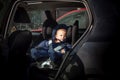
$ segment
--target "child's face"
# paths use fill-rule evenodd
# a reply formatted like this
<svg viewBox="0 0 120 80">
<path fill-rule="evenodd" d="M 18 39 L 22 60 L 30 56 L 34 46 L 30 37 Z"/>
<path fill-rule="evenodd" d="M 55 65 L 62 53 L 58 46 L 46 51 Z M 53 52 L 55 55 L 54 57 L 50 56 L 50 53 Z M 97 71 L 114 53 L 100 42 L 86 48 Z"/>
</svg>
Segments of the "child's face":
<svg viewBox="0 0 120 80">
<path fill-rule="evenodd" d="M 60 42 L 65 40 L 66 38 L 66 30 L 64 29 L 61 29 L 57 30 L 55 37 L 56 37 L 56 42 Z"/>
</svg>

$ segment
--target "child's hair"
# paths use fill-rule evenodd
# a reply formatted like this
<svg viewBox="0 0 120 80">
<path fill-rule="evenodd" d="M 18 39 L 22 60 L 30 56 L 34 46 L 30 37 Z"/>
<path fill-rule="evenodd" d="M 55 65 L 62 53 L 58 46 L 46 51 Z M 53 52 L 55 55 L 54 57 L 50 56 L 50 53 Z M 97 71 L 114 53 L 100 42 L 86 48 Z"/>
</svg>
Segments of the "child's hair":
<svg viewBox="0 0 120 80">
<path fill-rule="evenodd" d="M 58 30 L 63 30 L 61 31 L 67 32 L 67 30 L 62 28 L 60 28 L 56 30 L 55 35 L 57 34 Z"/>
</svg>

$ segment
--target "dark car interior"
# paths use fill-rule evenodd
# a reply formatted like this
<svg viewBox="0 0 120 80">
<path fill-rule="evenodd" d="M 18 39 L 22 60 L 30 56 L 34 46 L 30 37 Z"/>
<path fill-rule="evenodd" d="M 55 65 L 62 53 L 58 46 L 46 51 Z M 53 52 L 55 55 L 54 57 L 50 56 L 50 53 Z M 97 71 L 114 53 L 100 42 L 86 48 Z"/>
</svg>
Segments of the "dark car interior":
<svg viewBox="0 0 120 80">
<path fill-rule="evenodd" d="M 120 18 L 120 11 L 119 2 L 112 0 L 0 0 L 0 56 L 0 67 L 1 79 L 8 80 L 6 79 L 19 80 L 110 80 L 114 80 L 119 79 L 118 72 L 119 74 L 119 49 L 118 45 L 119 41 L 119 37 L 118 33 L 119 31 L 118 27 Z M 57 24 L 65 24 L 68 26 L 67 35 L 67 42 L 72 45 L 72 50 L 66 52 L 64 56 L 63 55 L 63 60 L 59 67 L 53 68 L 45 67 L 41 68 L 41 63 L 49 59 L 44 58 L 36 60 L 31 60 L 30 49 L 38 45 L 42 41 L 51 38 L 51 34 L 53 29 L 55 28 Z M 61 20 L 56 20 L 62 18 Z"/>
<path fill-rule="evenodd" d="M 30 31 L 26 30 L 20 31 L 22 30 L 16 30 L 18 31 L 14 31 L 8 38 L 8 45 L 9 49 L 8 62 L 9 63 L 8 66 L 11 73 L 12 71 L 11 75 L 15 75 L 14 76 L 19 77 L 19 75 L 24 76 L 25 70 L 26 70 L 28 65 L 26 53 L 31 43 L 32 39 L 32 35 Z M 22 71 L 21 69 L 22 67 Z M 14 77 L 12 76 L 10 76 L 12 77 Z"/>
<path fill-rule="evenodd" d="M 116 57 L 117 52 L 115 51 L 118 51 L 115 44 L 114 43 L 118 44 L 116 40 L 117 40 L 118 37 L 116 37 L 118 31 L 116 27 L 119 22 L 119 20 L 118 22 L 119 17 L 117 12 L 118 6 L 114 4 L 117 2 L 112 3 L 112 0 L 107 1 L 103 0 L 98 1 L 92 0 L 12 0 L 12 2 L 11 5 L 3 6 L 6 4 L 9 4 L 11 1 L 7 2 L 7 0 L 4 2 L 5 1 L 0 1 L 0 12 L 4 15 L 3 10 L 5 6 L 6 11 L 5 12 L 9 11 L 5 15 L 7 16 L 1 16 L 0 22 L 0 59 L 1 67 L 0 72 L 8 78 L 14 80 L 76 80 L 104 80 L 108 79 L 108 80 L 112 77 L 114 79 L 112 75 L 115 69 L 116 71 L 117 69 L 116 64 L 113 62 L 117 60 L 116 59 L 112 59 Z M 37 46 L 40 42 L 44 40 L 48 40 L 52 38 L 52 33 L 55 28 L 58 24 L 63 24 L 67 25 L 67 34 L 66 41 L 70 44 L 72 45 L 72 49 L 70 51 L 66 52 L 64 56 L 63 55 L 63 60 L 59 67 L 55 68 L 48 68 L 50 67 L 41 68 L 41 64 L 45 61 L 49 59 L 47 58 L 41 58 L 34 61 L 31 60 L 31 49 Z M 62 18 L 61 21 L 57 20 L 58 18 Z M 1 22 L 3 25 L 3 27 L 1 27 Z M 76 12 L 73 11 L 76 10 Z M 1 19 L 4 18 L 3 20 Z"/>
<path fill-rule="evenodd" d="M 55 11 L 54 7 L 53 13 L 52 10 L 48 8 L 49 9 L 44 9 L 44 7 L 46 8 L 45 4 L 49 3 L 43 1 L 44 4 L 39 4 L 30 5 L 26 6 L 26 3 L 29 4 L 32 2 L 27 3 L 27 2 L 21 5 L 18 5 L 15 12 L 14 11 L 13 19 L 13 23 L 11 20 L 11 25 L 15 26 L 16 30 L 11 31 L 12 28 L 9 28 L 8 32 L 11 32 L 6 35 L 9 35 L 8 40 L 9 53 L 8 57 L 9 69 L 10 71 L 8 72 L 12 72 L 13 70 L 13 74 L 11 75 L 14 75 L 18 77 L 21 75 L 22 76 L 21 79 L 25 77 L 29 79 L 32 80 L 36 80 L 40 79 L 45 80 L 54 79 L 55 76 L 58 70 L 58 69 L 40 68 L 41 62 L 46 59 L 39 59 L 33 63 L 31 63 L 30 58 L 30 49 L 34 47 L 40 43 L 41 41 L 50 39 L 52 36 L 52 30 L 58 25 L 56 24 L 61 24 L 55 20 L 54 9 Z M 67 25 L 69 27 L 67 33 L 67 42 L 73 45 L 84 32 L 87 29 L 85 28 L 83 28 L 83 29 L 79 27 L 80 21 L 76 19 L 71 24 Z M 43 10 L 44 16 L 46 17 L 43 22 L 41 26 L 42 32 L 32 32 L 29 28 L 33 29 L 30 27 L 35 25 L 34 23 L 33 25 L 32 19 L 34 19 L 34 17 L 32 18 L 28 12 L 30 9 L 30 12 L 33 8 L 33 11 L 38 9 L 33 7 L 38 7 L 38 5 L 40 9 Z M 52 5 L 55 7 L 61 7 L 59 8 L 65 7 L 84 7 L 82 3 L 81 4 L 80 6 L 75 3 L 70 3 L 68 2 L 67 4 L 69 5 L 65 5 L 66 3 L 67 2 L 56 3 L 58 2 L 51 2 L 49 5 L 51 4 Z M 87 21 L 86 23 L 82 23 L 81 25 L 86 25 Z M 17 79 L 12 76 L 11 77 L 13 79 Z M 39 6 L 43 6 L 42 8 Z M 57 6 L 54 5 L 58 4 L 57 5 Z M 70 4 L 71 4 L 73 5 L 71 6 Z M 84 31 L 80 31 L 83 30 L 85 30 Z M 82 67 L 80 66 L 79 66 L 77 67 Z M 86 16 L 88 17 L 87 14 Z M 37 19 L 36 17 L 35 19 Z M 63 24 L 65 24 L 64 22 Z M 76 67 L 75 69 L 77 69 Z M 26 76 L 27 73 L 27 77 Z M 74 5 L 75 4 L 77 5 Z M 66 10 L 67 12 L 67 9 Z M 35 16 L 35 13 L 34 14 Z"/>
<path fill-rule="evenodd" d="M 41 61 L 41 59 L 31 63 L 30 50 L 32 48 L 39 44 L 41 41 L 51 39 L 53 29 L 59 24 L 64 24 L 68 26 L 69 27 L 67 31 L 67 42 L 71 44 L 72 45 L 74 45 L 77 40 L 79 39 L 86 29 L 89 21 L 88 20 L 84 20 L 87 22 L 80 22 L 77 18 L 82 16 L 81 14 L 76 17 L 75 18 L 70 24 L 56 22 L 57 15 L 59 17 L 68 12 L 72 10 L 81 8 L 85 8 L 85 6 L 80 2 L 66 2 L 62 1 L 58 2 L 54 1 L 43 1 L 42 4 L 38 2 L 27 1 L 23 2 L 20 2 L 14 9 L 12 16 L 10 20 L 8 29 L 7 30 L 5 43 L 6 45 L 6 51 L 4 50 L 1 52 L 6 53 L 6 58 L 5 62 L 7 62 L 8 69 L 8 74 L 10 74 L 10 78 L 14 80 L 15 79 L 24 80 L 22 79 L 35 80 L 40 80 L 38 79 L 46 80 L 50 80 L 54 79 L 58 71 L 59 73 L 59 68 L 55 69 L 44 68 L 40 68 L 41 62 L 46 59 L 44 59 Z M 39 25 L 42 30 L 42 32 L 38 31 L 40 32 L 33 31 L 32 33 L 32 29 L 39 29 L 35 26 L 39 23 Z M 81 64 L 81 62 L 78 62 L 78 63 L 73 70 L 74 71 L 79 68 L 76 67 L 84 67 L 78 64 Z M 88 17 L 88 15 L 85 11 L 85 19 L 89 18 Z M 81 28 L 78 24 L 83 25 Z M 49 4 L 48 7 L 45 5 Z M 39 17 L 40 15 L 40 20 L 36 20 L 39 19 Z M 60 9 L 61 10 L 63 11 L 60 12 Z M 64 58 L 66 55 L 62 58 L 64 59 Z M 35 15 L 39 15 L 38 16 L 35 16 Z M 58 11 L 58 12 L 55 11 L 59 10 Z M 43 17 L 43 21 L 42 19 Z"/>
</svg>

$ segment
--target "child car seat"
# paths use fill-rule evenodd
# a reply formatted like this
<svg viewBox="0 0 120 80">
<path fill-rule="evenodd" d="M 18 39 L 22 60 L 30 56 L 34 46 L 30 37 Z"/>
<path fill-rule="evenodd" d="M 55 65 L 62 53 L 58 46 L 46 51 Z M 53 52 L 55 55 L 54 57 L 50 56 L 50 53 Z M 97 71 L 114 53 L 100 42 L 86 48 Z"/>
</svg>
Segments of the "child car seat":
<svg viewBox="0 0 120 80">
<path fill-rule="evenodd" d="M 78 34 L 79 24 L 78 20 L 76 20 L 73 25 L 72 30 L 72 46 L 78 39 Z"/>
</svg>

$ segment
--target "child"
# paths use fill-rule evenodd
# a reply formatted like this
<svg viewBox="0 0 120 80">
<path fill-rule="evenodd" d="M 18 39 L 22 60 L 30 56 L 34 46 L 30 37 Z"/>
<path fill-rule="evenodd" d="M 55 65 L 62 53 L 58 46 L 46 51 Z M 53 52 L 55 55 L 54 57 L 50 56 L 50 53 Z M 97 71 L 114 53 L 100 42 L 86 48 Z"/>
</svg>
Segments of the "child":
<svg viewBox="0 0 120 80">
<path fill-rule="evenodd" d="M 46 40 L 42 41 L 38 46 L 32 49 L 31 50 L 31 54 L 32 58 L 36 59 L 44 57 L 50 57 L 50 60 L 54 63 L 58 65 L 60 64 L 62 60 L 62 56 L 66 53 L 66 51 L 70 50 L 72 48 L 71 45 L 65 42 L 66 41 L 67 27 L 67 26 L 63 24 L 59 24 L 56 28 L 57 29 L 53 30 L 52 36 L 53 36 L 52 40 L 47 40 L 49 41 Z"/>
</svg>

